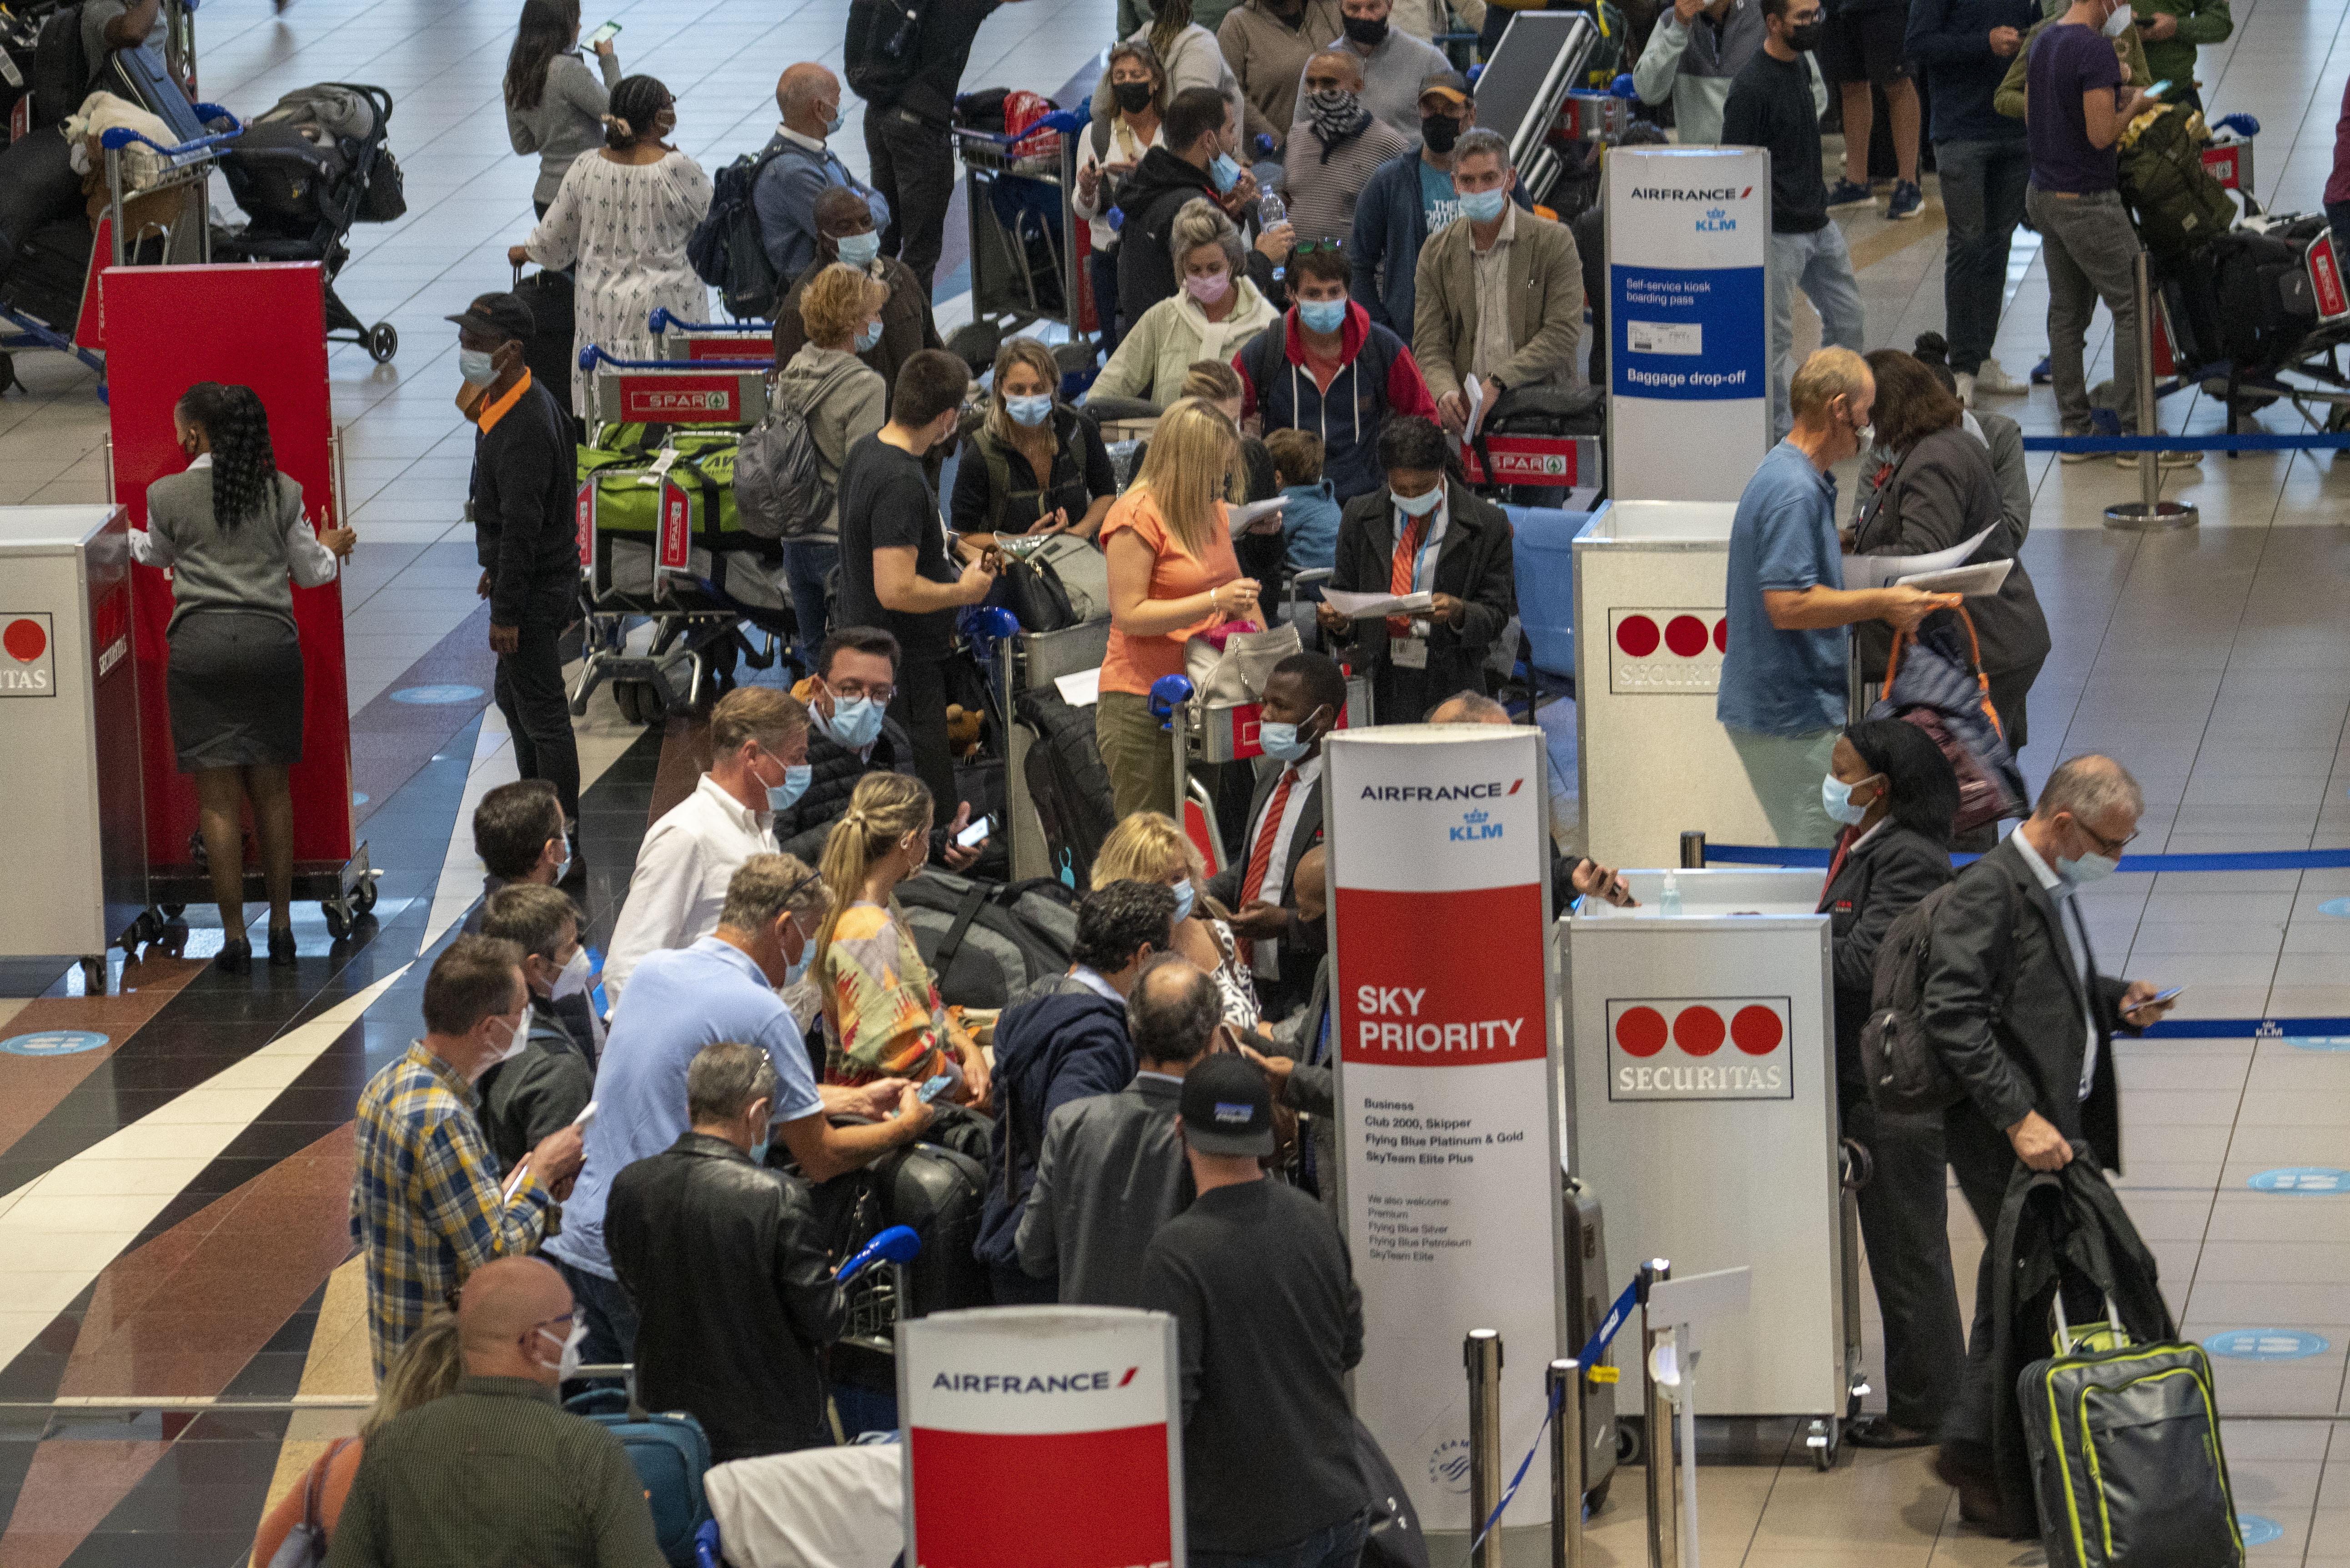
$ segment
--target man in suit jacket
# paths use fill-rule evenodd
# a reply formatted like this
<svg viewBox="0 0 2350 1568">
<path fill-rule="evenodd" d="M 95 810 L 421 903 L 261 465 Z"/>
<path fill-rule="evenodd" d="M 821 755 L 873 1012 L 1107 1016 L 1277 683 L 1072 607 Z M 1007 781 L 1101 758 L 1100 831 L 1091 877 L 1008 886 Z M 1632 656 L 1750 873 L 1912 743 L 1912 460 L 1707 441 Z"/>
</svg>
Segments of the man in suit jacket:
<svg viewBox="0 0 2350 1568">
<path fill-rule="evenodd" d="M 2127 981 L 2098 972 L 2076 897 L 2079 888 L 2111 873 L 2136 831 L 2144 799 L 2136 780 L 2110 757 L 2090 754 L 2065 761 L 2051 776 L 2030 819 L 1958 877 L 1935 929 L 1920 1003 L 1925 1036 L 1966 1095 L 1944 1113 L 1947 1149 L 1965 1199 L 1990 1236 L 2018 1161 L 2035 1170 L 2057 1170 L 2084 1152 L 2118 1172 L 2120 1127 L 2111 1041 L 2116 1033 L 2135 1033 L 2170 1010 L 2150 981 Z M 1960 1490 L 1962 1516 L 1971 1522 L 1997 1522 L 2002 1516 L 1990 1449 L 1996 1401 L 2015 1396 L 1991 1385 L 1993 1260 L 1988 1249 L 1981 1264 L 1967 1370 L 1942 1434 L 1936 1473 Z"/>
<path fill-rule="evenodd" d="M 1516 209 L 1508 197 L 1516 182 L 1506 140 L 1492 130 L 1464 132 L 1455 148 L 1452 181 L 1463 214 L 1430 239 L 1417 261 L 1411 347 L 1449 431 L 1461 433 L 1469 415 L 1464 381 L 1473 372 L 1488 402 L 1512 386 L 1574 385 L 1581 379 L 1577 354 L 1584 308 L 1583 268 L 1573 234 L 1564 225 Z"/>
<path fill-rule="evenodd" d="M 1283 1018 L 1306 998 L 1316 960 L 1327 944 L 1319 928 L 1301 922 L 1296 912 L 1296 870 L 1306 851 L 1323 837 L 1322 740 L 1337 726 L 1347 706 L 1347 678 L 1333 659 L 1303 652 L 1280 660 L 1264 683 L 1259 740 L 1266 756 L 1280 764 L 1260 775 L 1247 818 L 1245 854 L 1208 882 L 1208 894 L 1233 913 L 1229 923 L 1235 935 L 1249 944 L 1255 981 L 1266 1020 Z"/>
</svg>

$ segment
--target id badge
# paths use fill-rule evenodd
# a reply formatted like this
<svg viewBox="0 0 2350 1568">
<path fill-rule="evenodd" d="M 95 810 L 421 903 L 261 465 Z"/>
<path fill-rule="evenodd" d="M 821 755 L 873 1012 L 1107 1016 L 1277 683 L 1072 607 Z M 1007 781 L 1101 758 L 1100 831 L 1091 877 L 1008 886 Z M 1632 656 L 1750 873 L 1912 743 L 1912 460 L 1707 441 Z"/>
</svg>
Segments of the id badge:
<svg viewBox="0 0 2350 1568">
<path fill-rule="evenodd" d="M 1428 668 L 1429 644 L 1426 639 L 1419 637 L 1390 638 L 1389 648 L 1392 665 L 1398 669 L 1424 670 Z"/>
</svg>

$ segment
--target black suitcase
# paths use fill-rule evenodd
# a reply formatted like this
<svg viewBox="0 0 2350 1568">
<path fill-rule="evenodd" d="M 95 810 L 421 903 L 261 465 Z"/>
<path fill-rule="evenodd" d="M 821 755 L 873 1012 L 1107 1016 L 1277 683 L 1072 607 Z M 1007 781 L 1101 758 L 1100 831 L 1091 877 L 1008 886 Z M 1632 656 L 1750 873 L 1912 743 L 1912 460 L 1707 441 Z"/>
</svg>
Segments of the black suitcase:
<svg viewBox="0 0 2350 1568">
<path fill-rule="evenodd" d="M 1602 1202 L 1588 1183 L 1563 1174 L 1569 1338 L 1578 1350 L 1596 1333 L 1622 1285 L 1609 1275 Z M 1595 1513 L 1604 1505 L 1617 1461 L 1617 1425 L 1614 1385 L 1586 1379 L 1584 1389 L 1584 1480 L 1586 1505 Z M 1610 1355 L 1610 1364 L 1638 1364 L 1637 1339 L 1627 1347 L 1629 1354 Z"/>
<path fill-rule="evenodd" d="M 4 262 L 47 223 L 70 219 L 88 233 L 90 227 L 84 215 L 80 177 L 71 169 L 69 142 L 55 130 L 34 130 L 0 151 L 0 278 L 5 278 L 10 269 Z"/>
<path fill-rule="evenodd" d="M 2299 246 L 2274 236 L 2239 231 L 2218 236 L 2207 248 L 2218 305 L 2218 326 L 2224 356 L 2232 361 L 2239 376 L 2272 372 L 2285 364 L 2315 323 L 2316 311 L 2313 287 Z"/>
<path fill-rule="evenodd" d="M 1090 887 L 1090 867 L 1117 820 L 1112 792 L 1097 741 L 1094 708 L 1071 706 L 1050 686 L 1022 691 L 1015 698 L 1016 717 L 1034 737 L 1022 762 L 1023 774 L 1046 844 L 1052 874 L 1070 888 L 1082 890 Z"/>
<path fill-rule="evenodd" d="M 572 279 L 561 273 L 543 270 L 515 282 L 511 291 L 532 310 L 535 330 L 525 343 L 525 361 L 535 381 L 546 387 L 567 412 L 572 407 L 572 379 L 575 363 L 575 286 Z"/>
<path fill-rule="evenodd" d="M 41 223 L 16 251 L 15 265 L 0 284 L 0 301 L 61 331 L 70 334 L 78 321 L 95 239 L 88 223 L 78 215 Z"/>
</svg>

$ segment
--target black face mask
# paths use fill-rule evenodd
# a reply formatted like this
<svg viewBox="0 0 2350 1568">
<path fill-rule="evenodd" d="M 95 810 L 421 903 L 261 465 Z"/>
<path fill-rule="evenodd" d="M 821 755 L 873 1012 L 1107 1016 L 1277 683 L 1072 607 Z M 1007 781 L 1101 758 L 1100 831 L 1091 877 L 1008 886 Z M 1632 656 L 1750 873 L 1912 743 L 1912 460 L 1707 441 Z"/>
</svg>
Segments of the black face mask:
<svg viewBox="0 0 2350 1568">
<path fill-rule="evenodd" d="M 1349 16 L 1343 18 L 1344 31 L 1348 39 L 1354 43 L 1374 47 L 1385 41 L 1388 32 L 1388 24 L 1385 18 L 1361 18 Z"/>
<path fill-rule="evenodd" d="M 1461 121 L 1451 115 L 1437 113 L 1422 116 L 1421 122 L 1424 143 L 1429 151 L 1441 156 L 1451 151 L 1461 132 Z"/>
<path fill-rule="evenodd" d="M 1122 82 L 1113 84 L 1113 96 L 1119 109 L 1128 113 L 1139 112 L 1149 107 L 1152 100 L 1152 89 L 1149 82 Z"/>
<path fill-rule="evenodd" d="M 1825 25 L 1823 20 L 1815 19 L 1805 24 L 1790 28 L 1785 36 L 1788 46 L 1798 52 L 1809 52 L 1815 49 L 1824 33 Z"/>
</svg>

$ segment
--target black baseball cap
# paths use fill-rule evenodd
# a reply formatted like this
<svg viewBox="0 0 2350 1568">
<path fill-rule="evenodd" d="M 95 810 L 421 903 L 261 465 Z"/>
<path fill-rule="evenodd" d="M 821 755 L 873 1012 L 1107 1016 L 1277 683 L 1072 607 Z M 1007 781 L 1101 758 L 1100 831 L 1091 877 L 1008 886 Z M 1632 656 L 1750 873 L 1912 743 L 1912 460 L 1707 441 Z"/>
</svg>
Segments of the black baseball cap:
<svg viewBox="0 0 2350 1568">
<path fill-rule="evenodd" d="M 1183 1136 L 1189 1146 L 1209 1155 L 1258 1157 L 1272 1155 L 1275 1150 L 1269 1083 L 1263 1071 L 1236 1054 L 1214 1053 L 1195 1063 L 1186 1073 L 1179 1103 Z"/>
<path fill-rule="evenodd" d="M 525 340 L 536 333 L 536 318 L 528 305 L 511 292 L 494 292 L 477 296 L 463 313 L 444 317 L 463 327 L 472 327 L 499 340 Z"/>
</svg>

